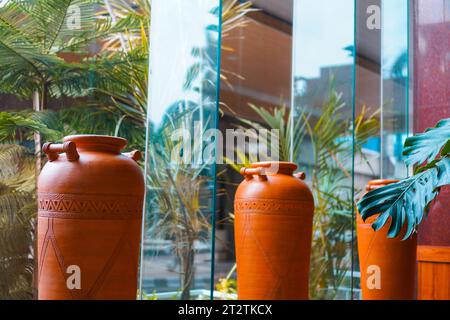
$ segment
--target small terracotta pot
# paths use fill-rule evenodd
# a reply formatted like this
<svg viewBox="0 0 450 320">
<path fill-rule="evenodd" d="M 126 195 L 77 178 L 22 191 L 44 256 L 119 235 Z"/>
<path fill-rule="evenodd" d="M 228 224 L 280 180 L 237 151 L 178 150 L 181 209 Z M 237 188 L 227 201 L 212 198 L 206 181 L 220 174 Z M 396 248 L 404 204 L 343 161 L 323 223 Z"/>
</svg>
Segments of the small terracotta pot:
<svg viewBox="0 0 450 320">
<path fill-rule="evenodd" d="M 136 151 L 126 155 L 120 153 L 127 143 L 126 139 L 104 136 L 81 135 L 65 137 L 63 144 L 44 144 L 43 149 L 49 159 L 39 176 L 38 185 L 38 299 L 136 299 L 137 289 L 138 258 L 140 245 L 144 184 L 142 172 L 136 162 L 140 157 L 140 153 Z"/>
<path fill-rule="evenodd" d="M 283 300 L 308 299 L 308 285 L 314 203 L 312 194 L 303 180 L 304 174 L 292 175 L 297 166 L 287 162 L 263 162 L 253 164 L 251 168 L 245 168 L 240 171 L 246 178 L 239 186 L 235 198 L 235 237 L 237 268 L 238 298 L 246 300 L 252 299 Z M 273 165 L 277 165 L 279 169 L 274 171 Z"/>
<path fill-rule="evenodd" d="M 417 240 L 416 233 L 403 242 L 402 240 L 406 232 L 406 224 L 402 229 L 399 235 L 395 238 L 388 238 L 387 235 L 390 224 L 389 220 L 386 225 L 376 232 L 372 229 L 372 225 L 379 215 L 372 216 L 364 222 L 360 214 L 357 212 L 357 239 L 361 276 L 362 300 L 410 300 L 415 299 L 416 275 L 416 254 Z M 373 180 L 368 183 L 366 190 L 369 191 L 393 183 L 398 182 L 398 180 Z"/>
</svg>

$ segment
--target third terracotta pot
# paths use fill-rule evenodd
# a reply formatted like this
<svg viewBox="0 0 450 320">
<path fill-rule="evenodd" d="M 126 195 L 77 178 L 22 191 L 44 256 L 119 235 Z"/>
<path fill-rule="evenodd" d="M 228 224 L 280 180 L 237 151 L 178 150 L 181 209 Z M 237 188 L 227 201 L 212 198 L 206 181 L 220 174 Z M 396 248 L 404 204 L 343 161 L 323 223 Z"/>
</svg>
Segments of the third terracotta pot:
<svg viewBox="0 0 450 320">
<path fill-rule="evenodd" d="M 238 294 L 238 298 L 246 300 L 253 299 L 288 300 L 299 299 L 308 299 L 308 277 L 309 271 L 314 203 L 312 194 L 304 182 L 304 174 L 293 174 L 297 167 L 295 164 L 286 162 L 263 162 L 253 164 L 251 168 L 245 168 L 240 171 L 246 178 L 239 186 L 235 198 L 235 230 Z"/>
<path fill-rule="evenodd" d="M 376 219 L 378 215 L 371 217 L 364 222 L 358 212 L 357 217 L 357 238 L 361 277 L 362 300 L 410 300 L 415 298 L 416 276 L 416 256 L 417 238 L 415 234 L 406 240 L 402 241 L 406 231 L 406 224 L 396 238 L 388 238 L 389 222 L 382 228 L 376 232 L 372 228 L 372 224 Z M 368 191 L 393 183 L 397 182 L 397 180 L 373 180 L 368 183 L 367 190 Z"/>
</svg>

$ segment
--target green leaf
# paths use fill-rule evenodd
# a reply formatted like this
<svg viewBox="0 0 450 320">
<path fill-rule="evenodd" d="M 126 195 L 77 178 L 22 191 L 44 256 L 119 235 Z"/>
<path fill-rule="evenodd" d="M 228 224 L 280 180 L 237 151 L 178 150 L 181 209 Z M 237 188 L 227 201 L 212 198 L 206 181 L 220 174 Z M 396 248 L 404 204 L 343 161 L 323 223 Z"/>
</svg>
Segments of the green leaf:
<svg viewBox="0 0 450 320">
<path fill-rule="evenodd" d="M 8 112 L 0 112 L 0 141 L 12 141 L 16 140 L 19 132 L 21 131 L 38 132 L 42 134 L 46 137 L 51 138 L 57 136 L 57 132 L 49 128 L 44 124 L 37 120 L 30 117 L 31 113 L 25 112 Z"/>
<path fill-rule="evenodd" d="M 405 142 L 403 154 L 405 158 L 405 164 L 410 165 L 421 164 L 427 161 L 432 161 L 439 155 L 442 148 L 446 146 L 447 154 L 450 148 L 450 146 L 447 145 L 450 139 L 450 118 L 444 119 L 438 122 L 435 128 L 427 129 L 424 133 L 415 135 L 415 136 L 407 138 Z"/>
<path fill-rule="evenodd" d="M 404 224 L 407 223 L 407 230 L 403 239 L 407 239 L 421 222 L 425 211 L 438 194 L 440 187 L 450 184 L 450 158 L 446 157 L 436 162 L 434 166 L 400 182 L 388 185 L 372 191 L 366 194 L 358 204 L 358 209 L 364 220 L 372 216 L 381 213 L 372 227 L 376 231 L 383 227 L 391 216 L 391 224 L 388 233 L 388 237 L 392 238 L 398 236 Z"/>
<path fill-rule="evenodd" d="M 35 163 L 34 154 L 24 147 L 16 145 L 0 144 L 0 269 L 0 300 L 32 299 L 33 252 L 34 232 L 35 217 L 37 212 L 35 194 Z"/>
<path fill-rule="evenodd" d="M 444 146 L 441 151 L 441 156 L 443 157 L 449 154 L 450 154 L 450 140 L 448 140 L 446 144 Z"/>
</svg>

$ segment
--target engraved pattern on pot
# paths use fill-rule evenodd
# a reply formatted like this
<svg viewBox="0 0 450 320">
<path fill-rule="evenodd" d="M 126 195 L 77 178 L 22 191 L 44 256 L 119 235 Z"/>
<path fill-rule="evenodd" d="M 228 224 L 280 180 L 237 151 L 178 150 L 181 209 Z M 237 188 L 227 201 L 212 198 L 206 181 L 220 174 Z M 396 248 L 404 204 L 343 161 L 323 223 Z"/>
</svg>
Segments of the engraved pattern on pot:
<svg viewBox="0 0 450 320">
<path fill-rule="evenodd" d="M 72 194 L 38 193 L 38 208 L 40 217 L 48 217 L 85 219 L 128 219 L 133 217 L 139 220 L 142 208 L 142 197 L 136 196 L 110 195 L 92 195 Z"/>
<path fill-rule="evenodd" d="M 283 212 L 283 214 L 288 214 L 297 215 L 297 212 L 294 210 L 299 210 L 304 209 L 305 205 L 310 204 L 310 202 L 293 200 L 292 201 L 286 200 L 281 201 L 274 199 L 254 199 L 250 200 L 246 199 L 245 200 L 237 199 L 235 201 L 235 211 L 243 212 L 247 212 L 256 211 L 260 213 L 267 214 L 276 214 L 273 212 Z"/>
</svg>

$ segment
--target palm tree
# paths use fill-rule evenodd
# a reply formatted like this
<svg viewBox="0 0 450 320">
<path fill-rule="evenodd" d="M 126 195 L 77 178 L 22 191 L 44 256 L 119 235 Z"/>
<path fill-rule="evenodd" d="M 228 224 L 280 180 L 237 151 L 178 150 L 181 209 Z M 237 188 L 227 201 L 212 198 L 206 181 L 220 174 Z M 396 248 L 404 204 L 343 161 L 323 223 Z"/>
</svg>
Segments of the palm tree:
<svg viewBox="0 0 450 320">
<path fill-rule="evenodd" d="M 122 126 L 129 124 L 144 129 L 146 125 L 149 44 L 148 39 L 151 8 L 147 0 L 126 1 L 122 0 L 8 0 L 0 10 L 0 93 L 11 93 L 21 98 L 33 98 L 34 111 L 43 111 L 49 98 L 58 98 L 62 96 L 83 96 L 97 94 L 95 103 L 90 102 L 91 106 L 99 107 L 98 112 L 114 112 L 121 115 L 116 118 L 116 129 L 114 133 L 123 133 Z M 223 36 L 227 36 L 228 32 L 234 28 L 245 26 L 245 15 L 252 11 L 250 0 L 242 3 L 236 0 L 225 0 L 222 14 Z M 68 51 L 85 55 L 88 44 L 102 40 L 102 53 L 87 57 L 81 62 L 67 62 L 62 58 Z M 80 29 L 75 30 L 67 28 L 72 12 L 70 8 L 78 5 L 85 14 L 80 17 Z M 36 152 L 40 147 L 40 136 L 37 130 Z M 120 39 L 124 39 L 126 45 L 124 49 Z M 226 76 L 222 73 L 221 78 L 226 80 Z M 145 137 L 138 139 L 143 141 Z"/>
<path fill-rule="evenodd" d="M 147 178 L 147 188 L 149 192 L 147 198 L 146 229 L 155 239 L 167 239 L 173 241 L 174 251 L 180 265 L 181 299 L 189 299 L 191 287 L 194 282 L 195 270 L 194 258 L 196 252 L 194 246 L 195 241 L 206 241 L 211 229 L 211 214 L 210 209 L 212 195 L 211 186 L 212 180 L 205 173 L 208 169 L 208 165 L 193 166 L 189 164 L 175 163 L 170 164 L 173 160 L 171 156 L 182 152 L 185 141 L 174 142 L 171 137 L 173 131 L 183 127 L 185 123 L 190 123 L 195 114 L 195 109 L 188 111 L 186 107 L 183 112 L 171 114 L 171 121 L 164 121 L 164 125 L 156 131 L 152 131 L 152 140 L 148 149 L 149 166 L 156 169 L 148 171 Z M 200 149 L 192 150 L 194 155 L 202 151 L 201 146 L 196 146 Z M 188 142 L 195 146 L 193 140 Z"/>
<path fill-rule="evenodd" d="M 0 77 L 2 82 L 1 91 L 11 93 L 24 98 L 30 98 L 36 92 L 39 99 L 36 103 L 41 109 L 45 108 L 47 97 L 74 96 L 80 95 L 88 88 L 87 77 L 80 77 L 79 65 L 66 62 L 62 57 L 67 53 L 87 54 L 87 46 L 98 40 L 105 38 L 113 33 L 123 32 L 134 25 L 133 16 L 123 20 L 113 26 L 110 19 L 94 19 L 98 3 L 92 0 L 30 0 L 26 1 L 10 0 L 0 9 Z M 79 7 L 80 15 L 75 17 L 72 11 L 74 6 Z M 71 24 L 71 19 L 80 19 L 75 25 Z"/>
<path fill-rule="evenodd" d="M 86 47 L 95 41 L 105 38 L 112 33 L 121 32 L 130 28 L 135 20 L 131 17 L 113 25 L 110 19 L 94 19 L 99 2 L 91 0 L 8 0 L 0 9 L 0 93 L 11 93 L 20 98 L 33 98 L 33 109 L 38 112 L 44 110 L 50 97 L 73 96 L 86 95 L 86 90 L 90 87 L 88 72 L 78 64 L 66 62 L 63 58 L 64 54 L 69 52 L 86 53 Z M 40 152 L 41 141 L 39 133 L 35 134 L 35 145 L 36 153 Z M 38 160 L 38 169 L 40 164 Z"/>
</svg>

